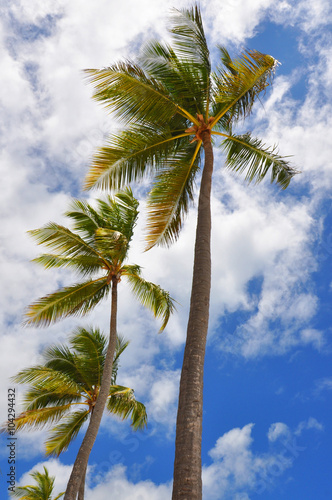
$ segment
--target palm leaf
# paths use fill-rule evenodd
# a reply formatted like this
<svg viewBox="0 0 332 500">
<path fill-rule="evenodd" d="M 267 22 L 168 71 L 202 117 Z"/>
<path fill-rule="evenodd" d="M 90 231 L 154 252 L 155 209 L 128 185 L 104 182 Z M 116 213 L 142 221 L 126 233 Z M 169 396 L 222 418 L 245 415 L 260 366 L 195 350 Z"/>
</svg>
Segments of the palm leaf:
<svg viewBox="0 0 332 500">
<path fill-rule="evenodd" d="M 106 107 L 115 113 L 119 118 L 128 123 L 143 122 L 160 124 L 168 121 L 177 113 L 192 121 L 196 121 L 188 112 L 173 102 L 164 86 L 156 80 L 148 77 L 140 67 L 130 62 L 120 62 L 110 67 L 100 70 L 90 69 L 86 71 L 89 81 L 95 85 L 96 90 L 93 96 L 96 100 L 103 101 Z"/>
<path fill-rule="evenodd" d="M 95 280 L 91 280 L 71 286 L 63 288 L 53 293 L 41 298 L 30 306 L 26 313 L 26 325 L 46 326 L 60 319 L 70 315 L 85 315 L 103 299 L 109 293 L 109 284 L 107 278 L 103 277 Z"/>
<path fill-rule="evenodd" d="M 173 300 L 168 293 L 159 286 L 146 281 L 134 272 L 132 268 L 124 266 L 123 269 L 123 273 L 127 278 L 134 294 L 143 306 L 149 308 L 153 313 L 155 317 L 161 317 L 163 321 L 160 331 L 164 330 L 171 314 L 175 309 Z"/>
<path fill-rule="evenodd" d="M 149 175 L 155 169 L 159 169 L 167 157 L 178 149 L 183 137 L 187 138 L 188 134 L 184 132 L 188 126 L 188 122 L 181 123 L 181 130 L 176 134 L 172 134 L 169 126 L 157 127 L 146 125 L 132 126 L 118 134 L 110 136 L 105 146 L 101 148 L 94 157 L 88 174 L 85 181 L 85 186 L 88 190 L 94 186 L 106 189 L 118 189 L 128 183 L 142 179 L 145 175 Z"/>
<path fill-rule="evenodd" d="M 22 413 L 15 418 L 14 423 L 15 421 L 16 430 L 27 429 L 27 430 L 34 429 L 41 429 L 46 425 L 50 425 L 57 422 L 64 417 L 71 407 L 71 403 L 60 406 L 55 406 L 26 411 Z"/>
<path fill-rule="evenodd" d="M 131 418 L 131 425 L 135 430 L 144 428 L 147 424 L 147 413 L 144 405 L 136 400 L 134 396 L 134 392 L 131 388 L 116 385 L 112 385 L 110 389 L 110 395 L 107 402 L 107 410 L 112 413 L 123 419 Z"/>
<path fill-rule="evenodd" d="M 183 154 L 168 160 L 166 168 L 159 174 L 149 195 L 148 204 L 148 219 L 147 223 L 148 235 L 147 240 L 149 249 L 156 244 L 162 244 L 169 245 L 176 240 L 181 229 L 184 216 L 187 212 L 190 204 L 194 198 L 193 194 L 194 180 L 199 167 L 199 150 L 201 146 L 201 141 L 197 141 L 196 146 L 191 146 L 190 151 Z"/>
<path fill-rule="evenodd" d="M 89 415 L 89 410 L 82 409 L 78 411 L 74 412 L 62 419 L 62 423 L 53 428 L 51 432 L 50 431 L 50 436 L 45 443 L 46 447 L 46 455 L 59 456 L 61 452 L 65 451 L 68 447 L 71 442 L 75 439 L 78 433 L 87 419 Z"/>
<path fill-rule="evenodd" d="M 223 143 L 227 153 L 226 166 L 230 169 L 240 173 L 246 170 L 246 180 L 250 182 L 254 181 L 259 182 L 264 178 L 269 169 L 271 169 L 271 182 L 275 182 L 285 189 L 288 185 L 291 179 L 298 171 L 292 168 L 284 158 L 278 155 L 276 147 L 268 148 L 258 139 L 252 138 L 249 133 L 237 136 L 234 135 L 227 138 Z"/>
<path fill-rule="evenodd" d="M 80 276 L 84 277 L 100 271 L 101 267 L 105 267 L 105 259 L 102 261 L 100 257 L 92 256 L 82 255 L 78 257 L 64 257 L 52 254 L 43 254 L 38 257 L 32 261 L 42 265 L 47 269 L 56 268 L 73 268 Z"/>
<path fill-rule="evenodd" d="M 230 112 L 233 120 L 248 115 L 256 98 L 269 84 L 273 75 L 277 62 L 273 57 L 256 51 L 251 50 L 243 52 L 240 57 L 228 63 L 229 69 L 218 68 L 216 73 L 212 75 L 214 82 L 214 100 L 213 113 L 214 119 L 212 123 L 212 128 L 226 113 Z"/>
</svg>

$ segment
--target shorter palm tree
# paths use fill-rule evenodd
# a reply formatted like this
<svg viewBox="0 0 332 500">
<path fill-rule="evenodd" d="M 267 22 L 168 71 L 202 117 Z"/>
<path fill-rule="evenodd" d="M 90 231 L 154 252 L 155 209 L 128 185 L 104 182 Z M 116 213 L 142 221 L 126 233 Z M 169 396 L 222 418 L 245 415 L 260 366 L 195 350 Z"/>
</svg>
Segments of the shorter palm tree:
<svg viewBox="0 0 332 500">
<path fill-rule="evenodd" d="M 27 384 L 29 388 L 24 395 L 23 402 L 24 411 L 15 420 L 16 430 L 25 429 L 39 429 L 45 426 L 51 426 L 48 438 L 45 443 L 47 455 L 59 456 L 76 437 L 85 422 L 91 417 L 99 393 L 106 355 L 107 347 L 107 339 L 98 329 L 78 328 L 73 332 L 68 345 L 55 345 L 47 348 L 43 354 L 43 363 L 23 370 L 13 377 L 13 382 Z M 136 400 L 132 388 L 116 385 L 116 380 L 120 356 L 130 343 L 118 336 L 113 363 L 112 384 L 110 388 L 106 406 L 108 412 L 124 419 L 130 418 L 132 428 L 136 430 L 144 428 L 147 423 L 147 416 L 144 404 Z M 85 475 L 80 488 L 81 492 L 79 498 L 84 498 Z"/>
<path fill-rule="evenodd" d="M 128 281 L 134 294 L 142 304 L 163 320 L 161 330 L 164 329 L 174 308 L 174 303 L 169 294 L 159 286 L 142 279 L 140 266 L 125 264 L 138 215 L 138 201 L 134 198 L 132 190 L 128 188 L 112 197 L 108 196 L 105 200 L 96 200 L 96 209 L 83 201 L 76 200 L 67 215 L 74 223 L 74 231 L 54 223 L 50 223 L 39 229 L 30 232 L 39 244 L 43 244 L 53 250 L 52 254 L 44 254 L 35 260 L 47 268 L 71 268 L 82 278 L 80 282 L 68 287 L 64 287 L 40 299 L 30 306 L 26 314 L 28 324 L 44 326 L 70 315 L 85 315 L 111 293 L 110 332 L 101 385 L 88 428 L 75 461 L 65 495 L 64 500 L 76 500 L 79 488 L 82 483 L 91 450 L 95 441 L 108 397 L 112 374 L 112 366 L 116 343 L 118 286 L 123 277 Z"/>
<path fill-rule="evenodd" d="M 37 484 L 35 485 L 29 485 L 20 487 L 16 487 L 14 492 L 10 493 L 12 497 L 17 498 L 21 500 L 57 500 L 61 498 L 64 494 L 64 492 L 60 493 L 56 497 L 52 497 L 52 493 L 54 488 L 54 483 L 55 477 L 49 475 L 48 469 L 44 465 L 44 474 L 37 471 L 33 472 L 30 474 Z"/>
</svg>

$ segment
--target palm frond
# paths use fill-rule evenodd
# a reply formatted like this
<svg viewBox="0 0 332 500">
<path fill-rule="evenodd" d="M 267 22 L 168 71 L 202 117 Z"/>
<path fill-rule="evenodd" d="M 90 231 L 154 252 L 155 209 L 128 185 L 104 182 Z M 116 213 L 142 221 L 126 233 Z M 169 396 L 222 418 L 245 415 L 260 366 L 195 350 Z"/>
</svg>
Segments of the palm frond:
<svg viewBox="0 0 332 500">
<path fill-rule="evenodd" d="M 148 248 L 150 248 L 156 244 L 163 244 L 168 246 L 177 239 L 182 226 L 184 216 L 188 211 L 190 203 L 193 202 L 193 190 L 195 177 L 199 168 L 199 152 L 201 145 L 201 141 L 197 141 L 196 146 L 191 146 L 190 156 L 187 150 L 183 155 L 178 154 L 175 158 L 169 159 L 164 169 L 157 177 L 148 199 L 148 217 L 147 226 L 148 232 L 147 236 Z"/>
<path fill-rule="evenodd" d="M 84 277 L 100 271 L 101 268 L 105 266 L 105 260 L 101 260 L 101 258 L 96 256 L 83 255 L 76 257 L 64 257 L 53 254 L 43 254 L 32 260 L 32 261 L 42 265 L 46 269 L 57 268 L 70 268 L 77 272 L 80 276 Z"/>
<path fill-rule="evenodd" d="M 75 439 L 78 433 L 87 419 L 89 415 L 89 410 L 84 410 L 84 409 L 72 413 L 63 418 L 60 424 L 53 428 L 50 433 L 50 436 L 45 443 L 46 447 L 46 455 L 59 456 L 61 452 L 65 451 L 68 447 L 71 442 Z"/>
<path fill-rule="evenodd" d="M 270 169 L 271 172 L 271 182 L 275 182 L 285 189 L 289 184 L 292 177 L 299 172 L 292 168 L 288 162 L 282 157 L 278 155 L 276 147 L 268 148 L 258 139 L 252 137 L 248 132 L 247 134 L 235 136 L 229 136 L 223 143 L 227 153 L 226 166 L 230 169 L 240 173 L 246 171 L 245 179 L 249 182 L 260 182 L 265 176 Z"/>
<path fill-rule="evenodd" d="M 80 373 L 91 389 L 94 387 L 100 386 L 106 353 L 107 345 L 107 341 L 106 336 L 102 334 L 98 328 L 83 328 L 79 327 L 74 331 L 70 339 L 70 344 L 75 354 L 75 365 Z"/>
<path fill-rule="evenodd" d="M 42 473 L 35 471 L 30 474 L 32 478 L 36 481 L 37 485 L 17 486 L 16 485 L 15 490 L 10 492 L 11 497 L 16 498 L 23 500 L 52 500 L 51 495 L 53 491 L 55 478 L 53 476 L 49 476 L 49 473 L 46 467 L 44 465 L 44 473 Z M 64 494 L 64 492 L 56 496 L 53 500 L 57 500 L 61 498 Z"/>
<path fill-rule="evenodd" d="M 37 242 L 37 243 L 53 249 L 58 254 L 60 254 L 64 257 L 75 257 L 83 255 L 88 256 L 101 257 L 94 248 L 85 241 L 77 234 L 64 227 L 52 222 L 51 222 L 41 228 L 29 231 L 28 232 Z"/>
<path fill-rule="evenodd" d="M 128 248 L 129 243 L 127 239 L 122 233 L 118 231 L 105 228 L 98 228 L 95 233 L 95 239 L 97 248 L 99 252 L 109 259 L 114 263 L 118 261 L 122 262 L 125 258 L 127 254 Z"/>
<path fill-rule="evenodd" d="M 100 187 L 104 189 L 118 189 L 131 182 L 141 180 L 143 177 L 152 173 L 154 169 L 159 169 L 167 157 L 178 149 L 182 139 L 187 140 L 188 135 L 185 131 L 188 125 L 188 122 L 181 124 L 181 129 L 176 133 L 172 133 L 169 126 L 157 127 L 151 126 L 147 124 L 136 126 L 132 126 L 118 134 L 110 136 L 105 146 L 100 149 L 93 159 L 89 172 L 86 177 L 85 184 L 85 188 Z"/>
<path fill-rule="evenodd" d="M 107 402 L 107 411 L 116 415 L 124 420 L 130 417 L 131 419 L 131 425 L 135 430 L 142 429 L 147 425 L 147 415 L 145 405 L 134 398 L 134 392 L 131 388 L 116 385 L 112 385 L 110 389 L 110 395 Z"/>
<path fill-rule="evenodd" d="M 140 60 L 141 65 L 150 77 L 162 82 L 172 100 L 188 112 L 188 117 L 184 124 L 184 128 L 188 128 L 188 122 L 196 122 L 196 115 L 206 108 L 206 104 L 208 99 L 209 87 L 208 83 L 209 79 L 204 65 L 196 64 L 191 60 L 180 59 L 170 46 L 154 41 L 145 45 Z M 188 121 L 189 115 L 191 119 Z"/>
<path fill-rule="evenodd" d="M 68 412 L 70 410 L 71 404 L 64 404 L 66 405 L 59 406 L 49 407 L 26 411 L 18 415 L 14 420 L 17 431 L 24 429 L 28 430 L 33 429 L 40 429 L 47 425 L 48 426 L 53 424 L 57 422 L 65 416 Z"/>
<path fill-rule="evenodd" d="M 21 384 L 28 384 L 39 389 L 44 387 L 44 390 L 51 391 L 60 396 L 64 394 L 72 395 L 79 391 L 80 387 L 76 380 L 72 377 L 72 373 L 67 373 L 63 370 L 63 366 L 60 366 L 58 362 L 56 363 L 57 369 L 54 369 L 50 364 L 42 365 L 38 365 L 21 370 L 19 373 L 12 377 L 13 382 Z"/>
<path fill-rule="evenodd" d="M 204 76 L 204 82 L 206 87 L 211 70 L 210 57 L 206 39 L 201 15 L 199 7 L 196 5 L 189 9 L 179 10 L 177 9 L 173 9 L 173 14 L 171 18 L 171 26 L 169 31 L 172 33 L 173 45 L 175 51 L 179 56 L 188 60 L 192 64 L 197 67 L 199 67 Z"/>
<path fill-rule="evenodd" d="M 146 281 L 137 274 L 128 270 L 124 269 L 124 273 L 128 280 L 132 290 L 137 299 L 140 301 L 143 306 L 149 308 L 153 313 L 155 317 L 161 317 L 163 321 L 160 331 L 164 330 L 171 315 L 175 308 L 174 301 L 170 296 L 168 292 L 164 290 L 159 286 Z"/>
<path fill-rule="evenodd" d="M 214 118 L 212 124 L 212 128 L 226 113 L 230 113 L 232 120 L 236 120 L 242 117 L 246 117 L 251 111 L 252 106 L 257 96 L 269 85 L 274 73 L 277 62 L 273 57 L 253 50 L 248 50 L 241 54 L 237 59 L 231 60 L 230 57 L 226 66 L 231 69 L 218 68 L 216 73 L 213 74 L 214 88 L 214 102 L 216 103 L 213 108 Z"/>
<path fill-rule="evenodd" d="M 103 299 L 109 293 L 109 284 L 106 276 L 95 280 L 91 280 L 71 286 L 63 288 L 53 293 L 41 298 L 30 306 L 26 313 L 26 325 L 46 326 L 60 319 L 70 315 L 85 315 Z"/>
<path fill-rule="evenodd" d="M 178 113 L 186 118 L 192 118 L 186 111 L 172 101 L 165 88 L 161 83 L 154 79 L 148 77 L 140 67 L 130 62 L 120 62 L 102 70 L 90 69 L 86 70 L 89 82 L 94 84 L 96 90 L 93 95 L 96 100 L 101 101 L 122 120 L 127 123 L 144 122 L 160 124 L 166 122 Z"/>
</svg>

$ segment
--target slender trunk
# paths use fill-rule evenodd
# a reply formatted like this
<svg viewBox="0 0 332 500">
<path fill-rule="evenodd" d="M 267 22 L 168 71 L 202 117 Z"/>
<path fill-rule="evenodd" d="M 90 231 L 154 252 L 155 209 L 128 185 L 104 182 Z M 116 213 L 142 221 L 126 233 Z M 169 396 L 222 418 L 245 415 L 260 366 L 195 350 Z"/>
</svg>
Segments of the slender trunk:
<svg viewBox="0 0 332 500">
<path fill-rule="evenodd" d="M 81 482 L 78 493 L 77 500 L 84 500 L 85 488 L 86 475 L 87 469 L 86 469 L 83 474 Z"/>
<path fill-rule="evenodd" d="M 83 476 L 86 470 L 90 453 L 96 438 L 107 400 L 111 383 L 113 361 L 116 345 L 116 334 L 117 328 L 116 324 L 117 316 L 117 287 L 118 279 L 113 276 L 112 281 L 111 315 L 110 326 L 110 335 L 100 389 L 96 404 L 92 413 L 88 427 L 77 455 L 64 497 L 64 500 L 76 500 Z"/>
<path fill-rule="evenodd" d="M 206 340 L 208 327 L 211 277 L 211 251 L 210 247 L 211 227 L 211 210 L 210 205 L 213 164 L 213 151 L 209 132 L 203 132 L 202 135 L 205 157 L 199 197 L 193 275 L 190 309 L 184 357 L 181 375 L 176 434 L 174 472 L 173 492 L 172 500 L 202 500 L 201 459 L 201 448 L 203 401 L 203 375 Z"/>
</svg>

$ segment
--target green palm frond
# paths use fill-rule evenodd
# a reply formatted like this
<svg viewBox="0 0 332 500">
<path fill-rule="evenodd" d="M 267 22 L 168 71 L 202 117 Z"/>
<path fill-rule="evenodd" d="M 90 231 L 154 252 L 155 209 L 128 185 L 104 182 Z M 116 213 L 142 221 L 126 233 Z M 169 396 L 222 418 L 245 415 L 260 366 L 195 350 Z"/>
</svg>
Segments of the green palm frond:
<svg viewBox="0 0 332 500">
<path fill-rule="evenodd" d="M 86 383 L 84 388 L 92 390 L 95 387 L 100 386 L 106 353 L 107 345 L 107 338 L 102 334 L 98 328 L 77 328 L 73 333 L 70 339 L 70 344 L 75 354 L 75 365 L 77 369 Z"/>
<path fill-rule="evenodd" d="M 163 123 L 169 121 L 177 112 L 186 118 L 191 119 L 191 115 L 179 106 L 173 103 L 165 87 L 159 82 L 154 79 L 148 77 L 142 69 L 137 65 L 130 62 L 120 62 L 107 68 L 100 70 L 92 69 L 86 70 L 89 82 L 93 83 L 96 90 L 93 96 L 96 100 L 101 101 L 124 122 L 131 123 L 139 122 L 156 123 Z"/>
<path fill-rule="evenodd" d="M 64 227 L 52 222 L 51 222 L 41 228 L 29 231 L 28 232 L 38 243 L 50 248 L 58 254 L 60 254 L 64 257 L 75 257 L 83 255 L 102 258 L 95 249 L 77 234 Z"/>
<path fill-rule="evenodd" d="M 28 384 L 40 388 L 40 387 L 59 395 L 64 393 L 69 395 L 74 394 L 78 391 L 80 386 L 73 377 L 71 373 L 66 373 L 61 366 L 61 371 L 58 369 L 54 369 L 49 363 L 44 365 L 39 365 L 21 370 L 21 371 L 12 378 L 13 382 L 21 384 Z M 47 359 L 46 355 L 43 359 Z M 56 366 L 59 366 L 58 361 Z"/>
<path fill-rule="evenodd" d="M 170 154 L 174 154 L 183 140 L 187 141 L 188 134 L 184 132 L 188 126 L 187 122 L 178 125 L 181 127 L 176 134 L 172 134 L 169 125 L 165 123 L 163 127 L 154 127 L 147 124 L 138 126 L 134 125 L 118 134 L 110 136 L 105 146 L 100 149 L 93 159 L 91 167 L 85 181 L 85 187 L 89 189 L 95 186 L 105 189 L 119 189 L 124 185 L 131 182 L 140 180 L 145 176 L 151 174 L 152 170 L 160 168 L 165 160 Z"/>
<path fill-rule="evenodd" d="M 252 137 L 249 133 L 236 136 L 235 135 L 228 137 L 223 143 L 227 154 L 226 165 L 228 168 L 240 173 L 246 170 L 246 180 L 249 182 L 260 182 L 269 170 L 271 171 L 271 182 L 275 182 L 285 189 L 294 175 L 298 173 L 284 158 L 278 155 L 276 147 L 268 148 L 258 139 Z"/>
<path fill-rule="evenodd" d="M 202 18 L 199 7 L 196 5 L 190 9 L 178 10 L 173 8 L 173 15 L 171 18 L 171 24 L 170 31 L 172 34 L 174 51 L 196 67 L 199 67 L 204 76 L 204 84 L 207 85 L 211 69 L 210 57 L 203 26 Z"/>
<path fill-rule="evenodd" d="M 208 88 L 205 68 L 193 64 L 193 62 L 180 59 L 170 46 L 156 42 L 150 42 L 144 47 L 140 62 L 150 77 L 163 82 L 163 84 L 172 100 L 188 112 L 188 116 L 183 125 L 196 119 L 196 114 L 206 107 Z M 186 117 L 182 116 L 183 120 Z"/>
<path fill-rule="evenodd" d="M 127 239 L 123 234 L 118 231 L 104 228 L 98 228 L 95 233 L 95 239 L 97 248 L 99 252 L 115 263 L 118 261 L 122 262 L 126 257 L 129 243 Z"/>
<path fill-rule="evenodd" d="M 70 315 L 85 315 L 103 299 L 110 292 L 106 276 L 95 280 L 90 280 L 67 287 L 61 289 L 53 293 L 41 298 L 30 306 L 26 313 L 26 320 L 25 324 L 29 325 L 46 326 L 60 319 Z"/>
<path fill-rule="evenodd" d="M 157 177 L 148 199 L 148 219 L 147 223 L 148 235 L 148 249 L 157 244 L 163 244 L 168 246 L 178 238 L 182 225 L 184 216 L 188 211 L 190 203 L 194 200 L 193 190 L 195 177 L 199 168 L 199 152 L 201 145 L 201 141 L 197 141 L 196 146 L 191 144 L 190 156 L 187 152 L 180 154 L 175 158 L 168 159 L 167 166 Z"/>
<path fill-rule="evenodd" d="M 68 412 L 71 406 L 71 403 L 60 406 L 40 408 L 33 410 L 26 411 L 16 417 L 14 421 L 17 431 L 24 429 L 30 430 L 31 429 L 40 429 L 46 426 L 51 425 L 57 422 L 65 416 Z"/>
<path fill-rule="evenodd" d="M 124 420 L 130 417 L 131 421 L 131 425 L 135 430 L 144 428 L 147 424 L 147 415 L 145 405 L 134 398 L 134 392 L 131 388 L 116 385 L 112 385 L 110 389 L 110 395 L 107 402 L 107 411 L 116 415 Z"/>
<path fill-rule="evenodd" d="M 65 451 L 68 447 L 71 442 L 75 439 L 78 433 L 87 419 L 89 415 L 89 410 L 83 409 L 72 413 L 68 415 L 62 419 L 60 424 L 53 428 L 50 433 L 50 436 L 45 443 L 46 447 L 46 455 L 59 456 L 61 452 Z"/>
<path fill-rule="evenodd" d="M 162 318 L 162 324 L 160 331 L 164 331 L 170 316 L 175 309 L 174 302 L 167 291 L 164 290 L 159 286 L 145 280 L 138 274 L 128 267 L 124 266 L 123 269 L 123 274 L 127 277 L 133 293 L 143 306 L 149 308 L 157 318 Z"/>
<path fill-rule="evenodd" d="M 73 226 L 73 230 L 79 232 L 82 236 L 84 240 L 88 242 L 89 245 L 93 245 L 94 237 L 95 230 L 99 227 L 103 227 L 105 221 L 101 215 L 90 205 L 84 200 L 80 200 L 74 199 L 71 203 L 69 210 L 64 214 L 68 217 L 74 222 Z"/>
<path fill-rule="evenodd" d="M 49 473 L 46 467 L 44 465 L 44 473 L 42 473 L 35 471 L 30 474 L 37 484 L 35 485 L 20 486 L 16 486 L 14 491 L 10 493 L 11 497 L 20 499 L 21 500 L 52 500 L 51 496 L 54 488 L 54 483 L 55 479 L 53 476 L 49 476 Z M 58 500 L 65 494 L 62 492 L 52 499 L 54 500 Z"/>
<path fill-rule="evenodd" d="M 273 57 L 256 51 L 250 50 L 243 53 L 236 59 L 228 61 L 227 65 L 231 69 L 218 68 L 216 73 L 212 75 L 214 82 L 214 98 L 215 104 L 213 108 L 214 119 L 211 126 L 214 126 L 227 112 L 231 112 L 232 119 L 237 119 L 248 115 L 256 98 L 269 84 L 273 75 L 277 62 Z"/>
<path fill-rule="evenodd" d="M 52 254 L 43 254 L 38 257 L 32 261 L 42 265 L 47 269 L 56 268 L 70 268 L 77 272 L 80 276 L 84 277 L 90 275 L 99 271 L 105 265 L 105 261 L 101 260 L 101 258 L 96 256 L 92 256 L 82 255 L 78 257 L 64 257 Z"/>
</svg>

